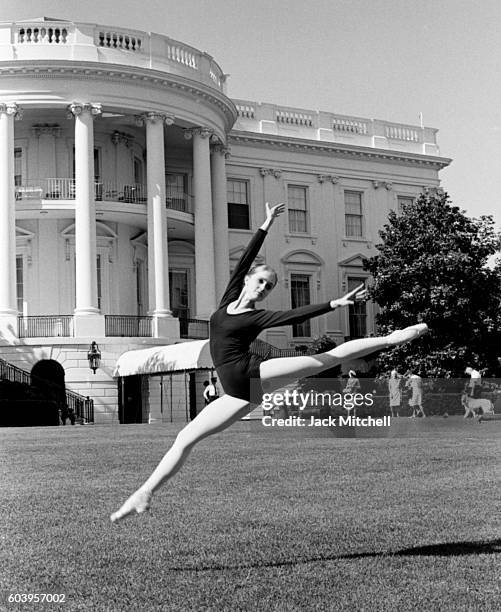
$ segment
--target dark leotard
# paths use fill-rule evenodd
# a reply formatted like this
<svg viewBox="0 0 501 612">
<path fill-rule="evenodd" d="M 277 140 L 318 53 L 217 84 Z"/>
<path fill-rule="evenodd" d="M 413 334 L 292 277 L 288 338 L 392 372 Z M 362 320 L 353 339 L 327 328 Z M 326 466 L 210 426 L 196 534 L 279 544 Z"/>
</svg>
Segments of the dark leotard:
<svg viewBox="0 0 501 612">
<path fill-rule="evenodd" d="M 274 311 L 255 309 L 236 314 L 228 314 L 227 309 L 228 305 L 239 297 L 245 276 L 249 270 L 267 234 L 264 230 L 259 229 L 253 237 L 239 261 L 234 271 L 218 308 L 210 318 L 210 350 L 213 362 L 225 393 L 238 398 L 250 401 L 250 379 L 260 379 L 259 365 L 264 358 L 249 352 L 249 347 L 262 330 L 272 327 L 300 323 L 310 318 L 331 311 L 330 302 L 308 306 L 286 311 Z"/>
</svg>

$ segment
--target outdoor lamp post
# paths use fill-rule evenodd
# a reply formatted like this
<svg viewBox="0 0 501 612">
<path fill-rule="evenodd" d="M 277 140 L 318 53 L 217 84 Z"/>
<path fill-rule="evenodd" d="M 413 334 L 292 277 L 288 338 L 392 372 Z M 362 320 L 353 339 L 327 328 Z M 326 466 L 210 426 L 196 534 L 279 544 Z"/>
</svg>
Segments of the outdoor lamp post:
<svg viewBox="0 0 501 612">
<path fill-rule="evenodd" d="M 94 340 L 89 349 L 87 356 L 90 368 L 93 372 L 95 374 L 100 365 L 101 359 L 101 353 L 97 344 Z"/>
</svg>

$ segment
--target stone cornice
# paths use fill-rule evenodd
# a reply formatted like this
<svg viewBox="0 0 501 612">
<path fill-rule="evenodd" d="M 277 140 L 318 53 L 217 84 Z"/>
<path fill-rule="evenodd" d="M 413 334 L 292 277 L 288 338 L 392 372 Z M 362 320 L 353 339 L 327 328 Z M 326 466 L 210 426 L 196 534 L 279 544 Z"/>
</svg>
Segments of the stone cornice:
<svg viewBox="0 0 501 612">
<path fill-rule="evenodd" d="M 329 142 L 294 138 L 290 137 L 233 130 L 228 134 L 228 142 L 235 144 L 253 144 L 278 149 L 285 149 L 296 152 L 302 151 L 334 154 L 340 157 L 351 158 L 357 158 L 362 160 L 389 161 L 403 165 L 413 165 L 426 166 L 440 170 L 448 166 L 452 160 L 448 158 L 439 157 L 422 154 L 407 153 L 391 150 L 373 148 Z"/>
<path fill-rule="evenodd" d="M 147 86 L 162 89 L 175 89 L 196 96 L 217 107 L 223 112 L 227 122 L 227 128 L 230 129 L 237 119 L 237 109 L 232 100 L 222 93 L 203 83 L 179 75 L 167 73 L 156 70 L 113 64 L 99 64 L 91 62 L 87 63 L 66 61 L 42 61 L 35 64 L 18 61 L 14 62 L 0 62 L 0 79 L 3 75 L 36 78 L 68 78 L 84 80 L 97 80 L 114 81 L 122 83 L 126 80 L 141 87 Z"/>
</svg>

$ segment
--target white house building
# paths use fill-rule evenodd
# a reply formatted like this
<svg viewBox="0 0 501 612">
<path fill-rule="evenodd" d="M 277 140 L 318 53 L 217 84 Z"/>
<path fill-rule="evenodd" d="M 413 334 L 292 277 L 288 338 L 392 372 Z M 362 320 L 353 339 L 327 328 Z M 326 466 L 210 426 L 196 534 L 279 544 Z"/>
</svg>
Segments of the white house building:
<svg viewBox="0 0 501 612">
<path fill-rule="evenodd" d="M 439 189 L 439 171 L 451 162 L 439 153 L 436 129 L 229 98 L 224 72 L 211 56 L 168 36 L 100 25 L 43 19 L 0 24 L 0 330 L 1 358 L 28 371 L 40 359 L 54 359 L 64 367 L 67 387 L 94 399 L 96 422 L 117 422 L 125 402 L 139 401 L 140 409 L 131 420 L 145 421 L 165 418 L 158 401 L 158 379 L 143 378 L 126 388 L 113 377 L 113 367 L 122 352 L 207 337 L 207 321 L 225 287 L 230 272 L 253 232 L 263 221 L 264 202 L 286 201 L 288 213 L 279 219 L 261 254 L 279 273 L 280 288 L 271 294 L 265 307 L 283 309 L 335 297 L 366 278 L 361 262 L 374 254 L 379 232 L 390 210 L 426 189 Z M 337 341 L 374 332 L 374 311 L 370 304 L 348 312 L 337 312 L 294 327 L 268 330 L 262 339 L 279 348 L 293 348 L 327 332 Z M 90 369 L 86 354 L 95 340 L 103 357 L 95 375 Z"/>
</svg>

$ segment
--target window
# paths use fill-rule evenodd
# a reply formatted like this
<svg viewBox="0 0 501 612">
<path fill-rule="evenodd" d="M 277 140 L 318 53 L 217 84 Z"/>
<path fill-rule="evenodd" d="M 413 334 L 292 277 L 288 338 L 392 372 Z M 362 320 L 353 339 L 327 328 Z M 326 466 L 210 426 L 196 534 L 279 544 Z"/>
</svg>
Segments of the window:
<svg viewBox="0 0 501 612">
<path fill-rule="evenodd" d="M 145 264 L 144 260 L 138 259 L 136 263 L 136 289 L 137 311 L 138 316 L 144 316 L 146 312 L 145 297 L 146 293 L 145 289 L 146 285 L 145 270 Z"/>
<path fill-rule="evenodd" d="M 17 146 L 14 150 L 14 182 L 16 187 L 22 186 L 23 176 L 23 149 Z"/>
<path fill-rule="evenodd" d="M 166 174 L 166 193 L 167 207 L 176 210 L 187 212 L 187 176 L 184 174 Z"/>
<path fill-rule="evenodd" d="M 17 310 L 21 313 L 23 313 L 24 307 L 24 265 L 22 256 L 16 256 L 16 279 L 17 301 Z"/>
<path fill-rule="evenodd" d="M 408 206 L 414 202 L 414 198 L 410 196 L 397 196 L 397 211 L 399 215 L 403 212 L 404 206 Z"/>
<path fill-rule="evenodd" d="M 310 275 L 304 274 L 291 274 L 291 304 L 293 309 L 305 306 L 311 303 L 310 296 Z M 311 328 L 310 321 L 308 320 L 302 323 L 293 325 L 293 337 L 307 337 L 311 336 Z"/>
<path fill-rule="evenodd" d="M 134 169 L 134 180 L 135 184 L 143 185 L 143 162 L 139 157 L 135 156 L 134 157 L 134 163 L 133 161 Z"/>
<path fill-rule="evenodd" d="M 100 311 L 102 307 L 102 259 L 100 254 L 98 254 L 96 259 L 97 279 L 97 306 Z"/>
<path fill-rule="evenodd" d="M 288 200 L 289 231 L 292 233 L 305 233 L 308 231 L 307 214 L 307 188 L 302 186 L 288 185 Z"/>
<path fill-rule="evenodd" d="M 228 179 L 227 184 L 228 224 L 228 228 L 237 229 L 250 229 L 249 193 L 248 182 L 244 180 Z"/>
<path fill-rule="evenodd" d="M 366 304 L 363 300 L 362 302 L 356 302 L 352 305 L 349 306 L 349 334 L 351 339 L 362 338 L 367 336 L 367 313 Z M 360 284 L 365 282 L 364 279 L 349 277 L 348 280 L 348 292 L 359 286 Z"/>
<path fill-rule="evenodd" d="M 169 280 L 170 306 L 174 317 L 185 319 L 190 318 L 188 283 L 188 269 L 169 269 Z"/>
<path fill-rule="evenodd" d="M 345 227 L 346 237 L 363 237 L 362 192 L 346 191 L 344 192 L 345 206 Z"/>
</svg>

